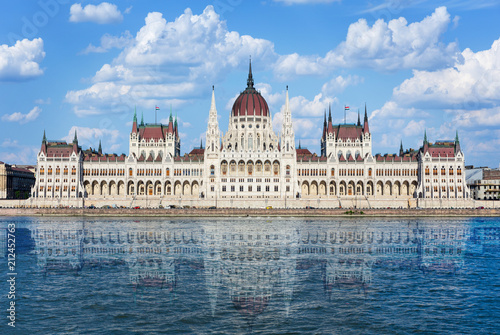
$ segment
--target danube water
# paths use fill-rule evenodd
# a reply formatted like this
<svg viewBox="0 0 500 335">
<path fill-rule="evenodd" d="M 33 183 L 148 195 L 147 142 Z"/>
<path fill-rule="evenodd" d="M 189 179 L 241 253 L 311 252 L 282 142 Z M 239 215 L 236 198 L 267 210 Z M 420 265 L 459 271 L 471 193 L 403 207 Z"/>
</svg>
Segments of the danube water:
<svg viewBox="0 0 500 335">
<path fill-rule="evenodd" d="M 124 218 L 0 218 L 0 284 L 1 334 L 136 334 L 151 333 L 174 334 L 500 334 L 500 218 L 482 218 L 346 219 L 310 220 L 298 218 L 170 219 Z M 8 254 L 15 252 L 15 299 L 7 298 L 11 287 L 9 281 Z M 8 248 L 8 228 L 15 225 L 15 251 Z M 15 300 L 15 328 L 10 327 L 7 309 Z"/>
</svg>

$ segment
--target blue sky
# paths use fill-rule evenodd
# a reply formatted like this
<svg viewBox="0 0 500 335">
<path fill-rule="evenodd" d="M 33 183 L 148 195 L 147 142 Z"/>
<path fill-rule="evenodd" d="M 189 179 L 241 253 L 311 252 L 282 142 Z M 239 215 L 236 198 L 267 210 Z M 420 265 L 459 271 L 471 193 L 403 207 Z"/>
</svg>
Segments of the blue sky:
<svg viewBox="0 0 500 335">
<path fill-rule="evenodd" d="M 426 129 L 429 140 L 454 139 L 457 129 L 468 165 L 499 167 L 500 160 L 500 1 L 486 0 L 413 1 L 403 0 L 344 1 L 326 0 L 288 0 L 144 1 L 124 0 L 115 2 L 54 0 L 10 2 L 0 13 L 0 160 L 10 163 L 34 164 L 45 129 L 49 140 L 72 140 L 76 128 L 82 147 L 96 147 L 101 139 L 105 153 L 128 153 L 128 140 L 135 105 L 146 122 L 155 122 L 154 106 L 159 106 L 158 120 L 167 120 L 171 109 L 179 118 L 182 153 L 188 152 L 204 138 L 210 105 L 211 88 L 214 84 L 221 131 L 226 132 L 232 102 L 245 87 L 250 55 L 256 85 L 270 106 L 276 132 L 281 128 L 281 113 L 288 84 L 297 139 L 312 151 L 318 152 L 324 111 L 331 104 L 335 123 L 344 122 L 344 105 L 351 106 L 345 120 L 349 123 L 356 122 L 358 108 L 362 114 L 366 102 L 373 139 L 373 153 L 397 153 L 401 139 L 405 148 L 419 148 Z"/>
</svg>

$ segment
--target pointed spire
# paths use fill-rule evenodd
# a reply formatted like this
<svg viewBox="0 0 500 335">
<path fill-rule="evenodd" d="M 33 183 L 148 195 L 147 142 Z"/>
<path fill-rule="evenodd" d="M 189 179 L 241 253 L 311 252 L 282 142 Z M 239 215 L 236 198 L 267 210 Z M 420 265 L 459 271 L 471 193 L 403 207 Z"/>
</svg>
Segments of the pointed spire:
<svg viewBox="0 0 500 335">
<path fill-rule="evenodd" d="M 331 108 L 331 104 L 329 104 L 329 113 L 328 122 L 332 122 Z"/>
<path fill-rule="evenodd" d="M 357 126 L 361 126 L 360 120 L 360 116 L 359 109 L 358 110 L 358 117 Z"/>
<path fill-rule="evenodd" d="M 102 151 L 101 140 L 99 140 L 99 144 L 98 151 L 99 154 L 102 154 Z"/>
<path fill-rule="evenodd" d="M 77 135 L 77 131 L 75 128 L 75 131 L 73 143 L 77 143 L 78 142 Z"/>
<path fill-rule="evenodd" d="M 44 131 L 42 142 L 43 143 L 47 142 L 45 130 Z"/>
<path fill-rule="evenodd" d="M 141 112 L 141 121 L 140 126 L 144 126 L 144 123 L 143 112 Z"/>
<path fill-rule="evenodd" d="M 170 110 L 169 123 L 173 122 L 172 111 L 172 105 L 170 105 Z"/>
<path fill-rule="evenodd" d="M 286 91 L 285 106 L 285 112 L 288 113 L 289 113 L 289 100 L 288 85 L 286 87 Z"/>
<path fill-rule="evenodd" d="M 216 113 L 216 106 L 215 99 L 214 84 L 212 87 L 212 98 L 211 103 L 210 114 L 214 112 Z"/>
<path fill-rule="evenodd" d="M 324 111 L 324 127 L 325 129 L 327 125 L 326 112 L 326 108 Z"/>
<path fill-rule="evenodd" d="M 200 149 L 203 149 L 203 146 L 202 139 L 200 139 Z"/>
<path fill-rule="evenodd" d="M 252 88 L 254 88 L 254 83 L 252 73 L 251 61 L 251 57 L 250 56 L 249 67 L 249 73 L 247 81 L 247 89 Z"/>
<path fill-rule="evenodd" d="M 426 134 L 426 130 L 424 130 L 424 145 L 427 144 L 428 144 L 427 135 Z"/>
<path fill-rule="evenodd" d="M 365 133 L 369 133 L 369 128 L 367 112 L 367 107 L 365 102 L 365 108 L 364 119 L 363 132 Z"/>
<path fill-rule="evenodd" d="M 461 150 L 458 134 L 458 130 L 456 131 L 455 144 L 455 153 L 460 152 L 458 151 L 462 151 Z"/>
<path fill-rule="evenodd" d="M 135 105 L 134 112 L 133 122 L 137 123 L 137 116 L 136 111 L 136 107 Z"/>
<path fill-rule="evenodd" d="M 299 145 L 298 149 L 301 149 L 301 143 L 299 138 Z"/>
<path fill-rule="evenodd" d="M 402 140 L 401 139 L 400 146 L 400 156 L 403 156 L 404 151 L 403 148 Z"/>
</svg>

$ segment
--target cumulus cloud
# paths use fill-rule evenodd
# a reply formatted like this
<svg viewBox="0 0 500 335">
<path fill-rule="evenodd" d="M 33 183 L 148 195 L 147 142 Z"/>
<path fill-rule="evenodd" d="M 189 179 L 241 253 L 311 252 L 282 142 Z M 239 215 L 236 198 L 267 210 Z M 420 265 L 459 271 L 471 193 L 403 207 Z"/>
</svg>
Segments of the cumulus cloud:
<svg viewBox="0 0 500 335">
<path fill-rule="evenodd" d="M 25 39 L 17 41 L 12 47 L 5 44 L 0 45 L 0 81 L 19 81 L 28 80 L 39 76 L 43 74 L 43 71 L 40 67 L 40 63 L 46 55 L 43 49 L 43 41 L 40 37 L 32 40 Z"/>
<path fill-rule="evenodd" d="M 363 82 L 365 78 L 362 78 L 356 75 L 348 75 L 347 77 L 343 77 L 340 75 L 333 78 L 328 82 L 324 84 L 322 88 L 322 92 L 329 94 L 337 94 L 343 92 L 347 86 L 351 86 L 356 85 Z"/>
<path fill-rule="evenodd" d="M 2 121 L 13 122 L 18 122 L 21 124 L 28 123 L 26 122 L 34 121 L 39 115 L 41 111 L 42 111 L 40 107 L 36 106 L 26 114 L 20 113 L 22 112 L 17 112 L 10 114 L 6 114 L 2 116 Z"/>
<path fill-rule="evenodd" d="M 421 69 L 433 69 L 453 64 L 458 52 L 456 43 L 444 44 L 440 42 L 440 37 L 447 29 L 450 24 L 450 16 L 445 7 L 439 7 L 429 16 L 418 22 L 410 23 L 403 17 L 386 22 L 381 18 L 370 27 L 365 19 L 360 19 L 349 26 L 346 39 L 333 50 L 329 51 L 324 57 L 314 56 L 303 56 L 296 54 L 285 55 L 280 57 L 275 68 L 275 72 L 278 77 L 309 74 L 319 75 L 337 68 L 365 67 L 383 71 L 397 70 L 402 68 Z"/>
<path fill-rule="evenodd" d="M 69 21 L 77 23 L 80 22 L 92 22 L 100 24 L 105 24 L 121 22 L 124 19 L 121 13 L 118 9 L 116 5 L 105 2 L 101 3 L 97 5 L 88 4 L 84 7 L 79 3 L 73 4 L 70 8 L 70 16 Z"/>
<path fill-rule="evenodd" d="M 100 140 L 102 141 L 103 151 L 106 151 L 105 146 L 106 144 L 111 148 L 108 150 L 116 150 L 118 148 L 116 146 L 112 149 L 111 146 L 121 143 L 117 143 L 121 138 L 120 132 L 117 130 L 99 128 L 95 128 L 72 126 L 67 135 L 61 139 L 67 142 L 72 142 L 74 138 L 75 131 L 76 129 L 79 145 L 86 147 L 92 147 L 97 148 Z"/>
<path fill-rule="evenodd" d="M 167 22 L 161 13 L 155 12 L 149 13 L 145 19 L 145 24 L 124 48 L 120 55 L 109 64 L 104 64 L 92 79 L 93 85 L 85 89 L 67 92 L 66 101 L 75 105 L 75 111 L 79 111 L 80 115 L 85 115 L 85 110 L 92 113 L 119 112 L 125 106 L 130 109 L 135 103 L 149 108 L 155 104 L 168 105 L 175 99 L 178 106 L 193 97 L 205 95 L 208 87 L 230 71 L 248 64 L 248 54 L 258 59 L 258 64 L 271 64 L 276 58 L 273 43 L 229 30 L 211 6 L 207 6 L 201 15 L 195 15 L 189 8 L 172 22 Z"/>
<path fill-rule="evenodd" d="M 0 153 L 0 160 L 9 164 L 36 164 L 36 157 L 39 151 L 39 147 L 34 146 L 30 146 L 19 144 L 17 140 L 12 140 L 8 138 L 2 142 L 0 146 L 2 149 Z"/>
<path fill-rule="evenodd" d="M 95 46 L 91 44 L 84 50 L 81 52 L 82 54 L 95 53 L 103 53 L 107 52 L 113 48 L 122 49 L 126 46 L 131 42 L 133 38 L 129 31 L 127 30 L 120 36 L 113 36 L 109 34 L 102 35 L 100 42 L 101 42 L 100 46 Z"/>
<path fill-rule="evenodd" d="M 496 39 L 490 49 L 474 53 L 468 48 L 461 53 L 461 59 L 452 66 L 444 69 L 433 71 L 414 71 L 412 78 L 405 80 L 402 84 L 395 88 L 393 93 L 394 99 L 403 105 L 412 105 L 424 108 L 447 108 L 471 110 L 496 106 L 500 101 L 500 39 Z"/>
</svg>

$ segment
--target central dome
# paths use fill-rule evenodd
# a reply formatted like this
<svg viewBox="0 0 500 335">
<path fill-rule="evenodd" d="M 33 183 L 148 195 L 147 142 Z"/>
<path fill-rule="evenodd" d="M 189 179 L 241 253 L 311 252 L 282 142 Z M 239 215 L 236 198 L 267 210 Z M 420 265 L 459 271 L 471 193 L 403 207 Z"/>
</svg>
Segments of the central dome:
<svg viewBox="0 0 500 335">
<path fill-rule="evenodd" d="M 253 76 L 252 78 L 251 62 L 249 68 L 249 73 L 247 81 L 247 87 L 238 97 L 235 101 L 232 108 L 231 116 L 270 116 L 269 109 L 267 103 L 260 93 L 254 87 Z"/>
</svg>

